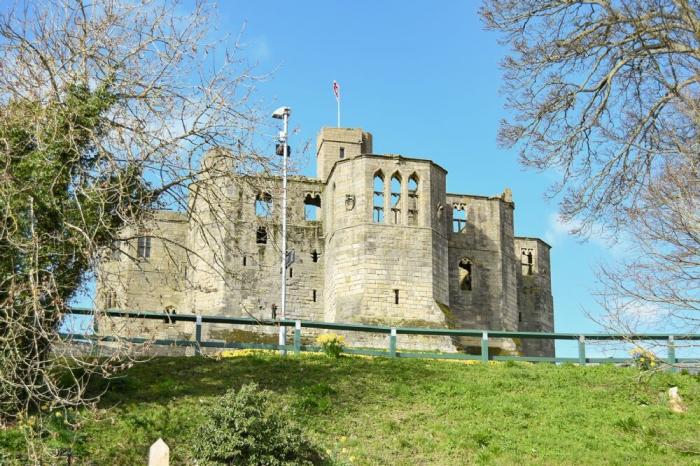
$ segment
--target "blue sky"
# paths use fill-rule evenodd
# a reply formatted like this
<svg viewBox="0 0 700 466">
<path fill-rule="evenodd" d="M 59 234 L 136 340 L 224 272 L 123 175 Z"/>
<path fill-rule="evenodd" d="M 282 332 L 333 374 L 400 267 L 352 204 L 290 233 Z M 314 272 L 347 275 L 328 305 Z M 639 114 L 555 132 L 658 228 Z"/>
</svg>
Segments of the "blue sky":
<svg viewBox="0 0 700 466">
<path fill-rule="evenodd" d="M 543 195 L 546 188 L 555 178 L 553 174 L 525 171 L 519 166 L 516 151 L 499 149 L 496 142 L 498 123 L 506 114 L 500 89 L 502 78 L 499 62 L 507 50 L 499 44 L 497 34 L 485 31 L 477 15 L 479 1 L 422 1 L 286 2 L 258 0 L 222 2 L 220 29 L 236 33 L 245 21 L 243 40 L 245 55 L 257 62 L 259 72 L 273 71 L 272 79 L 259 85 L 259 96 L 271 111 L 280 104 L 292 107 L 291 127 L 297 130 L 290 142 L 299 149 L 310 140 L 312 149 L 319 127 L 336 125 L 336 106 L 331 86 L 334 79 L 341 85 L 341 126 L 362 128 L 373 133 L 375 153 L 393 153 L 431 159 L 448 170 L 448 191 L 496 196 L 510 186 L 516 203 L 515 218 L 517 235 L 542 237 L 552 245 L 552 265 L 556 331 L 598 331 L 598 326 L 586 317 L 584 310 L 598 315 L 599 310 L 592 296 L 596 283 L 594 269 L 597 262 L 608 257 L 607 245 L 596 241 L 583 244 L 566 234 L 566 226 L 556 221 L 556 204 L 545 202 Z M 302 173 L 314 175 L 313 153 L 310 149 Z"/>
</svg>

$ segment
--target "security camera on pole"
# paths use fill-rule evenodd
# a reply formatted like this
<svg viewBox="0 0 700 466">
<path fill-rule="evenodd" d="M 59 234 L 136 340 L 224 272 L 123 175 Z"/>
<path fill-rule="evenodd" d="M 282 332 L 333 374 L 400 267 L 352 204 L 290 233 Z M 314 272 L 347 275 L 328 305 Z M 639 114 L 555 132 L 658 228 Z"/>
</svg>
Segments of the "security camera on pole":
<svg viewBox="0 0 700 466">
<path fill-rule="evenodd" d="M 281 307 L 279 316 L 280 320 L 286 319 L 286 270 L 288 265 L 286 245 L 287 237 L 287 158 L 289 154 L 289 148 L 287 144 L 288 132 L 288 120 L 292 110 L 288 107 L 281 107 L 273 112 L 272 117 L 276 119 L 282 119 L 284 123 L 283 129 L 279 134 L 279 143 L 276 149 L 276 153 L 283 156 L 283 175 L 282 198 L 282 228 L 281 251 Z M 280 325 L 279 330 L 279 337 L 278 344 L 282 346 L 286 345 L 286 326 Z M 286 355 L 286 350 L 281 348 L 280 355 Z"/>
</svg>

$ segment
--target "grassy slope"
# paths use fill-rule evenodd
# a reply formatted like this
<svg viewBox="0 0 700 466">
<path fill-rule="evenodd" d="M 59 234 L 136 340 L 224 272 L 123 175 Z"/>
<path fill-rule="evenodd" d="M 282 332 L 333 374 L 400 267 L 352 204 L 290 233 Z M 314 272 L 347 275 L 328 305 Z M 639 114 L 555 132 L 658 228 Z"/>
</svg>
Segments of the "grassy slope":
<svg viewBox="0 0 700 466">
<path fill-rule="evenodd" d="M 641 377 L 638 371 L 607 366 L 589 367 L 518 364 L 469 365 L 435 361 L 343 358 L 337 361 L 314 355 L 283 360 L 274 355 L 239 357 L 221 360 L 197 358 L 161 358 L 133 367 L 125 378 L 113 381 L 102 402 L 101 420 L 85 422 L 76 450 L 83 458 L 91 457 L 95 464 L 144 464 L 149 444 L 161 436 L 171 446 L 174 463 L 186 456 L 188 441 L 200 417 L 201 407 L 229 388 L 253 381 L 279 394 L 278 401 L 324 450 L 330 450 L 338 463 L 377 464 L 700 464 L 700 380 L 696 377 L 663 373 Z M 667 407 L 666 388 L 676 384 L 689 407 L 687 414 L 673 414 Z"/>
</svg>

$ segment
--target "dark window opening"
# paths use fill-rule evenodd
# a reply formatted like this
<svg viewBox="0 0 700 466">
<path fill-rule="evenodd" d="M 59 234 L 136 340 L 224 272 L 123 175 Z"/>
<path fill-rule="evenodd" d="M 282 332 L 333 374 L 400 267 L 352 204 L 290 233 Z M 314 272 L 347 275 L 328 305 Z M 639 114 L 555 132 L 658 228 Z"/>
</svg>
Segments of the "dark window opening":
<svg viewBox="0 0 700 466">
<path fill-rule="evenodd" d="M 391 217 L 394 224 L 401 224 L 401 180 L 399 174 L 394 174 L 391 179 L 391 192 L 390 196 L 391 204 Z"/>
<path fill-rule="evenodd" d="M 312 290 L 312 298 L 313 302 L 316 302 L 317 300 L 317 290 L 313 289 L 315 290 Z"/>
<path fill-rule="evenodd" d="M 256 236 L 256 243 L 259 244 L 267 244 L 268 237 L 267 230 L 265 227 L 260 227 L 257 229 Z"/>
<path fill-rule="evenodd" d="M 151 237 L 139 237 L 137 243 L 137 257 L 142 258 L 149 258 L 151 255 Z"/>
<path fill-rule="evenodd" d="M 519 322 L 522 322 L 522 312 L 519 312 L 518 317 L 519 315 Z"/>
<path fill-rule="evenodd" d="M 317 251 L 315 249 L 311 254 L 312 262 L 317 263 L 319 258 L 319 255 Z"/>
<path fill-rule="evenodd" d="M 465 290 L 472 290 L 473 281 L 472 264 L 468 259 L 462 259 L 459 263 L 459 277 L 460 289 Z"/>
<path fill-rule="evenodd" d="M 261 217 L 270 217 L 272 210 L 272 196 L 268 193 L 260 193 L 256 195 L 255 206 L 255 210 L 256 216 Z"/>
<path fill-rule="evenodd" d="M 293 278 L 293 268 L 290 267 L 289 270 L 289 278 Z"/>
<path fill-rule="evenodd" d="M 409 178 L 408 185 L 408 225 L 417 225 L 418 221 L 418 180 L 415 174 Z"/>
<path fill-rule="evenodd" d="M 463 208 L 459 208 L 455 207 L 453 210 L 453 233 L 461 233 L 465 232 L 467 223 L 467 212 Z"/>
<path fill-rule="evenodd" d="M 381 172 L 375 175 L 373 185 L 373 221 L 376 223 L 384 223 L 384 179 Z"/>
<path fill-rule="evenodd" d="M 321 199 L 320 195 L 312 196 L 311 194 L 307 194 L 304 200 L 304 213 L 306 221 L 316 221 L 320 220 L 321 206 Z"/>
<path fill-rule="evenodd" d="M 340 147 L 339 150 L 339 157 L 340 159 L 344 159 L 345 157 L 345 149 L 344 147 Z"/>
<path fill-rule="evenodd" d="M 394 300 L 395 304 L 399 305 L 399 289 L 394 289 Z"/>
<path fill-rule="evenodd" d="M 242 263 L 243 266 L 246 266 L 247 264 L 247 257 L 245 256 L 243 256 Z"/>
<path fill-rule="evenodd" d="M 277 306 L 276 304 L 272 304 L 271 307 L 271 319 L 274 320 L 277 318 Z"/>
</svg>

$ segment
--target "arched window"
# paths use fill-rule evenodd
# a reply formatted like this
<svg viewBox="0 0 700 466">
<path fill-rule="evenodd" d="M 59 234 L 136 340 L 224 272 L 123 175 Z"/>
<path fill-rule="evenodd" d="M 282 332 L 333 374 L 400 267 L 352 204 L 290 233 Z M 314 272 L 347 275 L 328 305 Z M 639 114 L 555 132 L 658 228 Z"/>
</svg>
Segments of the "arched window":
<svg viewBox="0 0 700 466">
<path fill-rule="evenodd" d="M 466 229 L 467 221 L 467 213 L 464 207 L 453 206 L 453 233 L 464 233 Z"/>
<path fill-rule="evenodd" d="M 379 172 L 374 176 L 373 185 L 373 221 L 376 223 L 384 223 L 384 178 L 381 172 Z"/>
<path fill-rule="evenodd" d="M 470 291 L 468 290 L 472 290 L 473 282 L 473 268 L 472 263 L 469 259 L 463 258 L 465 259 L 461 259 L 458 265 L 459 269 L 459 281 L 460 289 Z"/>
<path fill-rule="evenodd" d="M 256 194 L 255 206 L 255 210 L 256 216 L 261 217 L 270 217 L 272 210 L 272 196 L 268 193 L 263 193 Z"/>
<path fill-rule="evenodd" d="M 314 196 L 311 194 L 307 194 L 304 200 L 304 205 L 305 221 L 316 221 L 320 220 L 321 198 L 318 194 Z"/>
<path fill-rule="evenodd" d="M 397 224 L 401 224 L 401 180 L 400 175 L 397 173 L 392 176 L 391 181 L 391 192 L 390 196 L 391 202 L 391 219 L 392 223 Z"/>
<path fill-rule="evenodd" d="M 412 174 L 408 181 L 408 225 L 418 225 L 418 179 L 416 174 Z"/>
</svg>

